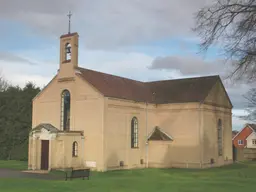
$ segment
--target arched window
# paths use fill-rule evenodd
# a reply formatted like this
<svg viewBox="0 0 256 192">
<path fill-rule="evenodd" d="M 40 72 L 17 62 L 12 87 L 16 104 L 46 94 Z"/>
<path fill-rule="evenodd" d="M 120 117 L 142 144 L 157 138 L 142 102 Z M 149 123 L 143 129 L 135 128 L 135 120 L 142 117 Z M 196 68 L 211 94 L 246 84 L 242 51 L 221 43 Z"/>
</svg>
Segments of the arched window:
<svg viewBox="0 0 256 192">
<path fill-rule="evenodd" d="M 75 140 L 75 142 L 73 142 L 72 147 L 72 155 L 73 157 L 77 157 L 78 155 L 78 144 Z"/>
<path fill-rule="evenodd" d="M 70 92 L 68 90 L 64 90 L 62 93 L 61 98 L 61 129 L 65 131 L 69 131 L 70 129 Z"/>
<path fill-rule="evenodd" d="M 131 122 L 131 147 L 134 148 L 138 148 L 138 121 L 136 117 L 133 117 L 132 121 Z"/>
<path fill-rule="evenodd" d="M 71 58 L 71 44 L 70 43 L 66 43 L 65 46 L 65 60 L 70 60 Z"/>
<path fill-rule="evenodd" d="M 217 130 L 218 134 L 217 136 L 218 142 L 218 155 L 221 156 L 222 156 L 223 151 L 221 150 L 223 150 L 223 146 L 221 145 L 223 145 L 222 136 L 222 122 L 220 118 L 218 121 L 218 126 Z"/>
</svg>

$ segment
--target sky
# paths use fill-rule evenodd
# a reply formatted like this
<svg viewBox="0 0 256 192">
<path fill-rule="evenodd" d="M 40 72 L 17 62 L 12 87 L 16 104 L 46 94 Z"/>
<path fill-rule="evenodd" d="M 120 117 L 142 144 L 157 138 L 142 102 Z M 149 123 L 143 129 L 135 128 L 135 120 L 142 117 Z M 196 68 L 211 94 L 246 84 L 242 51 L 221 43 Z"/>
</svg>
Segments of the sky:
<svg viewBox="0 0 256 192">
<path fill-rule="evenodd" d="M 195 24 L 194 14 L 203 6 L 213 1 L 211 0 L 134 0 L 50 0 L 0 0 L 0 43 L 0 73 L 6 80 L 15 85 L 23 86 L 29 81 L 41 87 L 47 84 L 57 72 L 59 65 L 59 37 L 68 32 L 68 19 L 67 15 L 70 10 L 73 14 L 71 20 L 71 32 L 79 32 L 79 66 L 90 69 L 134 79 L 141 81 L 148 81 L 183 78 L 210 75 L 220 75 L 234 107 L 232 111 L 233 115 L 232 120 L 233 130 L 239 130 L 247 122 L 236 117 L 245 114 L 246 101 L 242 96 L 253 86 L 245 83 L 230 82 L 224 78 L 229 70 L 229 65 L 225 64 L 223 56 L 216 47 L 205 54 L 200 52 L 199 47 L 200 39 L 192 30 Z"/>
</svg>

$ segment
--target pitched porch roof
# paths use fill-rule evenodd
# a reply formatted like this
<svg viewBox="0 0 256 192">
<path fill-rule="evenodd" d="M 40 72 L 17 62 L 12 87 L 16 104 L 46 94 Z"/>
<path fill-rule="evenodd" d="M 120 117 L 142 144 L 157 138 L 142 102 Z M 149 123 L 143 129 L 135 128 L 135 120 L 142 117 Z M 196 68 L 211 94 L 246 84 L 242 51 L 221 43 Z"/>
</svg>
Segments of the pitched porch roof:
<svg viewBox="0 0 256 192">
<path fill-rule="evenodd" d="M 40 131 L 43 129 L 45 129 L 51 133 L 56 133 L 71 134 L 78 134 L 83 136 L 84 132 L 83 134 L 83 131 L 64 131 L 60 130 L 51 124 L 49 123 L 40 123 L 40 124 L 33 128 L 30 132 L 34 132 L 35 130 L 35 132 Z"/>
<path fill-rule="evenodd" d="M 173 141 L 173 138 L 169 135 L 163 131 L 162 131 L 157 125 L 148 137 L 149 142 L 150 140 L 153 141 L 153 140 L 156 141 Z"/>
<path fill-rule="evenodd" d="M 39 131 L 44 128 L 45 129 L 50 132 L 55 133 L 59 132 L 59 130 L 51 124 L 47 123 L 40 123 L 40 124 L 33 128 L 31 131 Z"/>
</svg>

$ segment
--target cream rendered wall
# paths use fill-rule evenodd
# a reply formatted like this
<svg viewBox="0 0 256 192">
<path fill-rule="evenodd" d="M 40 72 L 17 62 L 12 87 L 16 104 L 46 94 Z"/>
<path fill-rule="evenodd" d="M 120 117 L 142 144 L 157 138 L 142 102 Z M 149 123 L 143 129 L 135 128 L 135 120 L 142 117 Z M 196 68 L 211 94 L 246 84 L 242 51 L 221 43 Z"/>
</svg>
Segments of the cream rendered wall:
<svg viewBox="0 0 256 192">
<path fill-rule="evenodd" d="M 82 150 L 83 150 L 83 141 L 80 136 L 74 135 L 67 135 L 63 134 L 54 140 L 50 140 L 50 151 L 52 151 L 50 158 L 50 167 L 54 169 L 69 167 L 77 168 L 81 168 L 83 165 L 83 158 L 84 154 Z M 78 156 L 76 157 L 72 157 L 72 145 L 75 140 L 78 144 Z"/>
<path fill-rule="evenodd" d="M 41 144 L 41 140 L 37 140 L 39 139 L 35 140 L 35 146 L 36 150 L 35 157 L 36 165 L 36 169 L 41 169 L 41 146 L 42 148 Z"/>
<path fill-rule="evenodd" d="M 216 107 L 204 105 L 202 108 L 203 114 L 203 130 L 204 128 L 203 141 L 204 145 L 203 156 L 204 166 L 210 165 L 209 164 L 212 157 L 217 165 L 222 165 L 226 162 L 224 161 L 227 160 L 232 161 L 233 156 L 232 155 L 232 115 L 230 110 L 218 107 Z M 222 120 L 223 140 L 223 154 L 222 156 L 218 156 L 218 143 L 217 136 L 218 120 L 220 119 Z"/>
<path fill-rule="evenodd" d="M 106 110 L 104 134 L 104 155 L 106 163 L 106 169 L 114 169 L 119 167 L 119 161 L 125 161 L 125 168 L 144 167 L 147 165 L 147 158 L 149 167 L 162 166 L 168 167 L 173 166 L 182 167 L 190 163 L 190 166 L 200 166 L 200 148 L 198 134 L 198 104 L 182 104 L 160 105 L 148 105 L 147 114 L 147 125 L 148 129 L 146 134 L 146 107 L 145 103 L 138 103 L 115 99 L 106 99 Z M 149 142 L 148 149 L 148 154 L 145 145 L 147 136 L 152 132 L 155 126 L 159 126 L 161 129 L 174 138 L 174 142 Z M 131 121 L 134 116 L 138 117 L 139 129 L 139 149 L 132 149 L 130 141 L 131 125 Z M 144 165 L 140 165 L 140 159 L 144 159 Z"/>
<path fill-rule="evenodd" d="M 69 135 L 65 133 L 59 133 L 55 139 L 55 135 L 52 139 L 51 137 L 52 133 L 46 133 L 47 131 L 43 129 L 42 130 L 42 131 L 34 134 L 33 137 L 31 135 L 30 139 L 32 143 L 30 143 L 31 150 L 29 159 L 29 163 L 28 168 L 31 169 L 41 169 L 41 146 L 42 140 L 49 140 L 49 159 L 48 163 L 49 165 L 49 169 L 60 169 L 70 167 L 76 168 L 79 167 L 83 167 L 83 157 L 84 153 L 82 153 L 83 149 L 83 141 L 82 136 L 78 133 L 68 133 Z M 72 145 L 75 140 L 78 144 L 78 156 L 76 157 L 72 157 Z"/>
<path fill-rule="evenodd" d="M 156 125 L 155 106 L 153 105 L 148 105 L 146 113 L 146 103 L 137 103 L 118 99 L 114 99 L 106 98 L 105 101 L 105 115 L 104 142 L 104 153 L 105 167 L 107 170 L 119 168 L 120 161 L 124 161 L 124 168 L 146 167 L 146 154 L 145 145 L 147 136 L 146 131 L 146 115 L 147 113 L 148 125 L 148 134 L 151 129 Z M 131 121 L 133 117 L 137 117 L 138 121 L 139 143 L 138 142 L 139 148 L 131 148 Z M 140 159 L 143 159 L 144 163 L 140 164 Z"/>
<path fill-rule="evenodd" d="M 104 117 L 104 97 L 86 82 L 78 78 L 77 77 L 76 91 L 76 95 L 75 124 L 76 130 L 83 130 L 85 138 L 84 149 L 84 156 L 85 160 L 88 164 L 85 165 L 89 167 L 89 164 L 96 164 L 96 170 L 103 170 L 104 166 L 103 155 L 103 139 Z"/>
<path fill-rule="evenodd" d="M 163 131 L 172 136 L 173 140 L 169 145 L 167 150 L 165 150 L 165 159 L 164 161 L 167 167 L 183 167 L 188 165 L 188 163 L 190 167 L 200 167 L 200 157 L 201 147 L 199 139 L 199 122 L 198 115 L 199 117 L 198 108 L 198 103 L 187 103 L 185 104 L 180 104 L 158 105 L 157 108 L 157 124 Z"/>
<path fill-rule="evenodd" d="M 207 97 L 205 99 L 204 103 L 207 104 L 213 104 L 213 105 L 231 109 L 232 107 L 232 106 L 229 100 L 225 90 L 221 82 L 219 81 L 217 81 L 215 85 L 214 85 L 212 89 L 209 93 Z"/>
<path fill-rule="evenodd" d="M 71 108 L 70 121 L 71 131 L 84 131 L 85 140 L 84 143 L 84 157 L 86 161 L 91 161 L 96 162 L 97 169 L 102 169 L 103 163 L 103 146 L 102 142 L 103 116 L 103 106 L 104 101 L 103 96 L 99 93 L 92 87 L 88 83 L 76 76 L 74 71 L 73 76 L 66 80 L 56 77 L 33 101 L 33 119 L 32 123 L 33 127 L 34 127 L 40 123 L 49 123 L 58 128 L 60 128 L 60 124 L 61 94 L 63 90 L 68 89 L 71 95 Z M 70 154 L 70 151 L 67 151 L 67 154 Z"/>
<path fill-rule="evenodd" d="M 256 133 L 254 132 L 252 133 L 248 136 L 246 140 L 247 140 L 247 146 L 245 147 L 250 148 L 256 148 L 256 144 L 253 144 L 252 142 L 253 138 L 255 141 L 256 137 Z"/>
<path fill-rule="evenodd" d="M 172 167 L 171 166 L 171 161 L 169 157 L 172 154 L 168 154 L 172 152 L 170 149 L 172 141 L 149 141 L 149 150 L 148 154 L 149 158 L 149 167 L 160 168 Z"/>
<path fill-rule="evenodd" d="M 232 106 L 225 93 L 225 91 L 221 83 L 218 81 L 209 94 L 206 98 L 204 103 L 202 107 L 203 119 L 203 124 L 202 122 L 203 130 L 203 141 L 204 145 L 203 156 L 204 165 L 206 166 L 210 164 L 210 159 L 213 158 L 216 166 L 219 166 L 233 161 L 232 140 Z M 218 152 L 217 131 L 218 119 L 222 119 L 223 137 L 223 155 L 219 157 Z"/>
</svg>

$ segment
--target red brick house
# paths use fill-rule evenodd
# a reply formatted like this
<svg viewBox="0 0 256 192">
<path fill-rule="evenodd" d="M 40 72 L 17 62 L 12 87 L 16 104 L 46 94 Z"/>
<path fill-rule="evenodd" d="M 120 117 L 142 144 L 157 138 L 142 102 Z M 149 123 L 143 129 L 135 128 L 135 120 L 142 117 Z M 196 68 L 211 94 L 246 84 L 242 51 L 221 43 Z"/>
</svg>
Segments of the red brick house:
<svg viewBox="0 0 256 192">
<path fill-rule="evenodd" d="M 243 148 L 247 146 L 247 140 L 246 140 L 249 135 L 251 135 L 251 133 L 256 132 L 256 124 L 246 124 L 244 128 L 235 135 L 232 140 L 233 144 L 236 148 Z"/>
</svg>

